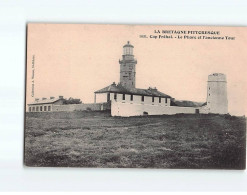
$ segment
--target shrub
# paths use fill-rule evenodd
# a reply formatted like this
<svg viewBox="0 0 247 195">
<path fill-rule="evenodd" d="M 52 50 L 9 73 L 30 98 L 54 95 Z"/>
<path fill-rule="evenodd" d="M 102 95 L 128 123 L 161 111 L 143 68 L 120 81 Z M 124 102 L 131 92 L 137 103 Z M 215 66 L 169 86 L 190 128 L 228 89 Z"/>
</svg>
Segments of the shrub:
<svg viewBox="0 0 247 195">
<path fill-rule="evenodd" d="M 68 99 L 64 99 L 64 104 L 80 104 L 83 102 L 79 99 L 75 99 L 71 97 L 67 100 Z"/>
</svg>

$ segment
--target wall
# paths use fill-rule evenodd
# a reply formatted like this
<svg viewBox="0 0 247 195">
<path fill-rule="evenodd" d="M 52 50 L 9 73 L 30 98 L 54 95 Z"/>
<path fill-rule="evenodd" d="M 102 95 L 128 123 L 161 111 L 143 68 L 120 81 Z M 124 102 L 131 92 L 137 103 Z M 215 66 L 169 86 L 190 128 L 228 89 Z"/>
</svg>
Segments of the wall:
<svg viewBox="0 0 247 195">
<path fill-rule="evenodd" d="M 194 107 L 181 107 L 173 106 L 155 105 L 145 104 L 127 103 L 123 103 L 115 101 L 112 101 L 111 106 L 111 115 L 114 116 L 122 116 L 126 117 L 131 116 L 136 116 L 143 115 L 143 112 L 148 112 L 148 115 L 161 115 L 165 114 L 170 115 L 181 113 L 195 114 L 196 108 Z"/>
<path fill-rule="evenodd" d="M 28 112 L 30 112 L 29 109 L 30 106 L 31 108 L 31 112 L 43 112 L 48 112 L 48 106 L 50 106 L 50 111 L 55 111 L 53 112 L 62 111 L 76 111 L 90 110 L 95 111 L 106 110 L 110 110 L 110 103 L 95 103 L 97 104 L 92 103 L 90 104 L 76 104 L 60 105 L 50 104 L 36 105 L 28 106 Z M 44 107 L 46 106 L 46 111 L 45 111 Z M 38 110 L 36 111 L 36 107 L 38 107 Z M 40 107 L 42 107 L 42 111 L 40 109 Z M 33 109 L 34 107 L 34 111 Z"/>
<path fill-rule="evenodd" d="M 154 102 L 152 102 L 152 97 L 150 96 L 146 96 L 144 97 L 144 101 L 142 101 L 142 96 L 140 95 L 133 95 L 133 101 L 130 100 L 131 95 L 125 94 L 125 100 L 122 99 L 123 95 L 121 94 L 117 94 L 117 100 L 115 101 L 119 102 L 134 103 L 138 104 L 142 104 L 159 105 L 164 105 L 169 106 L 170 104 L 170 98 L 167 98 L 167 103 L 165 102 L 165 98 L 161 98 L 161 103 L 159 103 L 159 97 L 154 97 Z"/>
<path fill-rule="evenodd" d="M 75 111 L 90 110 L 94 111 L 101 110 L 105 110 L 106 106 L 106 104 L 97 103 L 95 104 L 76 104 L 60 105 L 53 105 L 53 111 Z"/>
<path fill-rule="evenodd" d="M 200 112 L 200 113 L 204 114 L 208 114 L 210 111 L 209 107 L 206 105 L 204 106 L 203 106 L 199 108 Z"/>
<path fill-rule="evenodd" d="M 28 105 L 28 112 L 30 112 L 29 108 L 30 109 L 31 106 L 31 112 L 44 112 L 49 112 L 48 108 L 50 105 L 50 111 L 54 110 L 53 109 L 53 104 L 39 104 L 35 105 Z M 40 111 L 41 109 L 42 106 L 42 111 Z M 45 107 L 46 107 L 46 111 L 45 111 Z"/>
</svg>

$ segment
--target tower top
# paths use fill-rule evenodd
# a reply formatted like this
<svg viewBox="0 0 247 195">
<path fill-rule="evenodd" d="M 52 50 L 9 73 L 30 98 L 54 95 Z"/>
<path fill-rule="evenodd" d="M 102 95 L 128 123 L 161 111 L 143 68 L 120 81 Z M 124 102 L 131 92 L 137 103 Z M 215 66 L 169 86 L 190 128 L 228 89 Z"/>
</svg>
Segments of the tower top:
<svg viewBox="0 0 247 195">
<path fill-rule="evenodd" d="M 212 73 L 214 74 L 210 74 L 208 77 L 208 82 L 214 82 L 212 81 L 219 82 L 226 82 L 226 75 L 221 73 Z"/>
<path fill-rule="evenodd" d="M 127 41 L 127 45 L 126 43 L 123 47 L 130 47 L 134 48 L 134 46 L 129 43 L 131 42 Z"/>
<path fill-rule="evenodd" d="M 134 46 L 130 44 L 129 40 L 127 43 L 127 45 L 126 43 L 123 47 L 123 55 L 133 55 L 133 50 Z"/>
</svg>

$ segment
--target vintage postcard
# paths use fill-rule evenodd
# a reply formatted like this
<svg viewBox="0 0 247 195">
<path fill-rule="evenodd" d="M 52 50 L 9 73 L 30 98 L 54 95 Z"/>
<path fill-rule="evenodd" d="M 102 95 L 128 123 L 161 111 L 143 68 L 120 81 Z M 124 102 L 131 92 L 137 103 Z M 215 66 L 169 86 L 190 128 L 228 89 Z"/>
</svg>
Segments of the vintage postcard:
<svg viewBox="0 0 247 195">
<path fill-rule="evenodd" d="M 41 167 L 88 167 L 111 168 L 158 168 L 181 169 L 246 169 L 246 133 L 247 93 L 246 79 L 247 71 L 247 27 L 192 26 L 118 25 L 76 24 L 41 24 L 29 23 L 27 27 L 27 34 L 25 140 L 24 164 L 28 166 Z"/>
</svg>

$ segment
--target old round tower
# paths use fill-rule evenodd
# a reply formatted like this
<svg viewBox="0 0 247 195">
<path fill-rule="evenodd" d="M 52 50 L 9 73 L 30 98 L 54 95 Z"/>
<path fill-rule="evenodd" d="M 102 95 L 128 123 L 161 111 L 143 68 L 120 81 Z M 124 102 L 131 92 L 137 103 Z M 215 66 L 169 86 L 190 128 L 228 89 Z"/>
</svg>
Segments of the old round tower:
<svg viewBox="0 0 247 195">
<path fill-rule="evenodd" d="M 125 87 L 128 88 L 135 88 L 136 84 L 136 66 L 137 62 L 135 58 L 134 60 L 133 50 L 134 46 L 130 44 L 129 40 L 123 47 L 123 53 L 122 58 L 123 59 L 119 60 L 120 68 L 120 84 Z"/>
<path fill-rule="evenodd" d="M 215 73 L 208 76 L 208 80 L 207 97 L 207 106 L 209 110 L 209 113 L 213 113 L 226 114 L 228 113 L 228 108 L 227 89 L 227 84 L 226 77 L 224 74 L 220 73 Z"/>
</svg>

